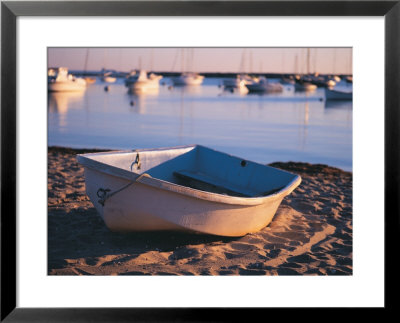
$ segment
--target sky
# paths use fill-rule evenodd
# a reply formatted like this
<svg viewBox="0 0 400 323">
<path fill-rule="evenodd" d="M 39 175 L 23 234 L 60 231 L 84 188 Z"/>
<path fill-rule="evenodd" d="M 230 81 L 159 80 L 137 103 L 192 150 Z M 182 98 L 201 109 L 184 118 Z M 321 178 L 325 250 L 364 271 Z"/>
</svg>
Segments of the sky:
<svg viewBox="0 0 400 323">
<path fill-rule="evenodd" d="M 159 72 L 208 72 L 259 73 L 291 73 L 352 74 L 352 48 L 214 48 L 207 48 L 201 47 L 189 48 L 87 48 L 48 48 L 48 67 L 66 67 L 72 70 L 84 70 L 97 71 L 103 68 L 126 72 L 136 69 Z"/>
</svg>

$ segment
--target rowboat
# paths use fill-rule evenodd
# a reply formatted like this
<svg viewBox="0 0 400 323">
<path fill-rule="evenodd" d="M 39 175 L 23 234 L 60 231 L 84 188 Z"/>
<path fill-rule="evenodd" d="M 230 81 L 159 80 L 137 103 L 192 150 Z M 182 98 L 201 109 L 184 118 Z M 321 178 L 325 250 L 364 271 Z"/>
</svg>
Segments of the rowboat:
<svg viewBox="0 0 400 323">
<path fill-rule="evenodd" d="M 199 145 L 181 147 L 90 153 L 77 155 L 77 160 L 84 168 L 86 192 L 91 201 L 108 228 L 113 231 L 143 231 L 172 230 L 202 233 L 221 236 L 240 236 L 259 231 L 270 223 L 284 197 L 290 194 L 301 182 L 300 176 L 278 169 L 236 157 Z"/>
<path fill-rule="evenodd" d="M 352 91 L 343 91 L 336 89 L 330 89 L 326 88 L 325 91 L 326 100 L 352 100 Z"/>
</svg>

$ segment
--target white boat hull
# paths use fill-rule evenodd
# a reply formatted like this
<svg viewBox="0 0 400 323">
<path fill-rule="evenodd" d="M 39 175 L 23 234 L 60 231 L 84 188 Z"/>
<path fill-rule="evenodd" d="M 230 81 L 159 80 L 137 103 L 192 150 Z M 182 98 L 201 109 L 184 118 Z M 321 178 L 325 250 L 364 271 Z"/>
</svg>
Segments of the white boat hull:
<svg viewBox="0 0 400 323">
<path fill-rule="evenodd" d="M 159 81 L 157 80 L 155 81 L 147 81 L 143 82 L 139 81 L 127 85 L 130 91 L 135 92 L 140 92 L 155 91 L 159 89 Z"/>
<path fill-rule="evenodd" d="M 132 92 L 153 92 L 158 90 L 159 88 L 159 82 L 162 77 L 161 75 L 150 74 L 148 77 L 146 71 L 142 70 L 141 70 L 139 74 L 134 74 L 133 76 L 128 78 L 125 82 L 126 88 L 127 86 L 131 93 Z"/>
<path fill-rule="evenodd" d="M 201 85 L 204 79 L 204 76 L 196 75 L 198 76 L 183 76 L 173 77 L 172 80 L 175 86 L 176 85 Z"/>
<path fill-rule="evenodd" d="M 56 69 L 58 70 L 52 69 L 48 69 L 48 92 L 75 92 L 84 91 L 86 88 L 86 82 L 83 78 L 79 78 L 72 75 L 68 73 L 68 69 L 64 67 L 60 67 Z"/>
<path fill-rule="evenodd" d="M 259 168 L 263 174 L 269 174 L 270 180 L 276 180 L 281 173 L 285 179 L 276 185 L 285 185 L 276 192 L 267 196 L 249 197 L 242 197 L 213 193 L 176 184 L 172 182 L 151 177 L 141 177 L 138 181 L 138 174 L 130 173 L 133 179 L 125 178 L 117 174 L 122 170 L 110 169 L 106 166 L 88 161 L 88 156 L 93 154 L 79 155 L 77 160 L 85 166 L 85 178 L 87 194 L 108 227 L 113 231 L 144 231 L 167 230 L 180 230 L 224 236 L 242 236 L 246 234 L 259 231 L 270 223 L 283 198 L 289 194 L 300 184 L 301 180 L 299 176 L 270 167 L 249 162 L 247 170 L 235 162 L 241 160 L 225 154 L 219 153 L 215 155 L 216 160 L 227 160 L 236 164 L 228 167 L 239 176 L 239 172 L 247 172 L 254 168 Z M 161 159 L 165 160 L 166 167 L 178 167 L 182 165 L 167 166 L 175 160 L 195 158 L 195 151 L 191 154 L 184 154 L 199 146 L 192 146 L 174 149 L 169 149 L 167 153 L 162 155 Z M 107 188 L 110 193 L 117 192 L 109 197 L 105 202 L 99 199 L 99 188 Z M 138 151 L 134 153 L 130 152 L 120 153 L 130 155 L 132 160 L 139 152 L 145 161 L 154 157 L 147 157 L 145 152 Z M 205 152 L 197 153 L 206 156 L 212 150 L 202 147 Z M 247 175 L 242 179 L 248 182 L 253 180 L 258 181 L 257 177 L 244 179 Z M 113 157 L 105 154 L 104 158 L 108 160 Z M 151 173 L 156 168 L 151 168 L 146 172 Z M 159 149 L 154 154 L 161 153 Z M 272 183 L 263 183 L 268 186 Z M 129 160 L 125 165 L 131 164 Z"/>
<path fill-rule="evenodd" d="M 86 88 L 86 82 L 83 80 L 77 79 L 74 81 L 60 81 L 52 82 L 48 83 L 48 90 L 51 92 L 73 92 L 84 91 Z"/>
<path fill-rule="evenodd" d="M 107 77 L 102 77 L 102 81 L 106 83 L 115 83 L 117 79 L 115 78 L 117 77 L 113 77 L 105 76 Z"/>
</svg>

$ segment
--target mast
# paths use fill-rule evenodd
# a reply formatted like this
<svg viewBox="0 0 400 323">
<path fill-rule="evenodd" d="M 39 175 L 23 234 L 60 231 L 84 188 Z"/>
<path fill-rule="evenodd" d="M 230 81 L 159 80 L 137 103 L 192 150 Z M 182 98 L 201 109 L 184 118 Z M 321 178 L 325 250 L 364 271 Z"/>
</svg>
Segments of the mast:
<svg viewBox="0 0 400 323">
<path fill-rule="evenodd" d="M 250 71 L 248 72 L 252 73 L 253 69 L 253 53 L 254 52 L 250 51 L 250 55 L 249 64 L 250 64 L 249 69 Z"/>
<path fill-rule="evenodd" d="M 352 75 L 353 73 L 353 54 L 352 56 L 353 51 L 351 48 L 349 58 L 349 75 Z"/>
<path fill-rule="evenodd" d="M 141 56 L 139 56 L 138 59 L 138 69 L 139 71 L 142 70 L 142 65 Z"/>
<path fill-rule="evenodd" d="M 314 54 L 314 73 L 318 73 L 317 66 L 317 49 L 315 49 Z"/>
<path fill-rule="evenodd" d="M 171 71 L 174 71 L 176 63 L 178 59 L 179 54 L 179 50 L 178 49 L 174 58 L 172 66 Z"/>
<path fill-rule="evenodd" d="M 150 62 L 150 71 L 153 71 L 154 57 L 154 52 L 152 47 L 151 51 Z"/>
<path fill-rule="evenodd" d="M 240 66 L 239 67 L 239 73 L 244 74 L 245 72 L 245 61 L 246 49 L 244 49 L 242 53 Z"/>
<path fill-rule="evenodd" d="M 182 47 L 181 56 L 181 72 L 183 75 L 184 71 L 184 50 Z"/>
<path fill-rule="evenodd" d="M 332 74 L 335 75 L 336 69 L 336 49 L 334 49 L 333 56 L 333 63 L 332 70 Z"/>
<path fill-rule="evenodd" d="M 84 67 L 84 72 L 86 72 L 87 68 L 89 53 L 89 48 L 87 48 L 85 60 Z"/>
</svg>

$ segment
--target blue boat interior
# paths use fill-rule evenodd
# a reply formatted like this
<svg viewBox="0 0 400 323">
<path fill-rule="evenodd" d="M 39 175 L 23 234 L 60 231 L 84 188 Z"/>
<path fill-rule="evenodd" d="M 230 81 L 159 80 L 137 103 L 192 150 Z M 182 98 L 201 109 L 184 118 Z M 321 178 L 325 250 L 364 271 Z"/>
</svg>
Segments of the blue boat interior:
<svg viewBox="0 0 400 323">
<path fill-rule="evenodd" d="M 116 167 L 121 168 L 141 174 L 146 173 L 152 177 L 179 185 L 214 193 L 243 197 L 257 197 L 270 195 L 284 188 L 295 179 L 297 175 L 278 169 L 239 158 L 201 146 L 193 146 L 173 149 L 143 150 L 122 154 L 116 158 L 109 158 L 105 155 L 97 160 Z"/>
<path fill-rule="evenodd" d="M 242 197 L 254 197 L 270 195 L 282 189 L 295 179 L 296 175 L 264 165 L 245 160 L 201 146 L 196 146 L 190 150 L 146 170 L 145 172 L 151 176 L 162 180 L 204 191 Z"/>
</svg>

